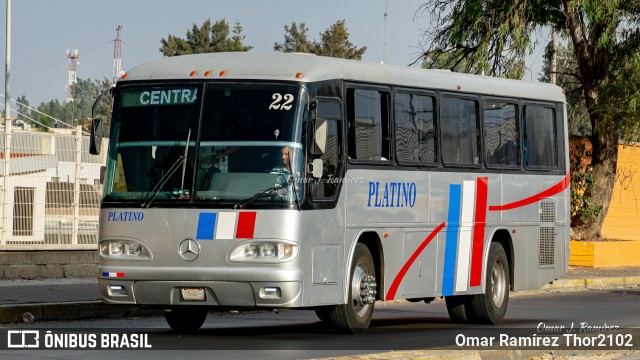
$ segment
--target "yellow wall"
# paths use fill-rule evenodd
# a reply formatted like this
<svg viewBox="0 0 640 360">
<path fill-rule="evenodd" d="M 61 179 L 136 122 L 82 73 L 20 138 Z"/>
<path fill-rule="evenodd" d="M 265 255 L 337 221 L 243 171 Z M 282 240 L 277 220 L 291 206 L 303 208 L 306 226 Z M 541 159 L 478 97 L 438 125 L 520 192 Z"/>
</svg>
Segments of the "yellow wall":
<svg viewBox="0 0 640 360">
<path fill-rule="evenodd" d="M 613 191 L 609 209 L 602 228 L 602 237 L 610 239 L 633 240 L 640 240 L 640 145 L 634 145 L 624 146 L 620 145 L 619 147 L 616 179 Z"/>
</svg>

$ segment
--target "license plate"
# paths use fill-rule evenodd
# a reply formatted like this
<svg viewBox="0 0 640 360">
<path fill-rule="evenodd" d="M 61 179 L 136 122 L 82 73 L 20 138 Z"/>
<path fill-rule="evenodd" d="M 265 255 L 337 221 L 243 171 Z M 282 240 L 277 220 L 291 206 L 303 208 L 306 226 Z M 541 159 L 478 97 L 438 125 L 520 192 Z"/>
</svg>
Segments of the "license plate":
<svg viewBox="0 0 640 360">
<path fill-rule="evenodd" d="M 181 292 L 183 300 L 186 301 L 205 301 L 205 292 L 204 288 L 181 288 Z"/>
</svg>

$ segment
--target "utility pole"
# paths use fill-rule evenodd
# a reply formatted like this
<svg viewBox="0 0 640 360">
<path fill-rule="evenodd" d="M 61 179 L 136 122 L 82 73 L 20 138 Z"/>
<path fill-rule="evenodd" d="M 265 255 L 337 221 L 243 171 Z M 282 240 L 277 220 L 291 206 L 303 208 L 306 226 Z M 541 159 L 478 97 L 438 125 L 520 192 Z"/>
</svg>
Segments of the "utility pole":
<svg viewBox="0 0 640 360">
<path fill-rule="evenodd" d="M 9 225 L 11 218 L 9 211 L 12 208 L 9 203 L 10 195 L 9 191 L 10 163 L 11 130 L 10 109 L 10 73 L 11 23 L 11 0 L 6 0 L 6 47 L 5 70 L 5 136 L 3 169 L 2 208 L 2 236 L 0 240 L 0 244 L 6 244 L 9 236 Z"/>
<path fill-rule="evenodd" d="M 556 44 L 556 34 L 555 29 L 552 29 L 552 50 L 550 78 L 550 83 L 556 85 L 557 81 L 557 65 Z"/>
</svg>

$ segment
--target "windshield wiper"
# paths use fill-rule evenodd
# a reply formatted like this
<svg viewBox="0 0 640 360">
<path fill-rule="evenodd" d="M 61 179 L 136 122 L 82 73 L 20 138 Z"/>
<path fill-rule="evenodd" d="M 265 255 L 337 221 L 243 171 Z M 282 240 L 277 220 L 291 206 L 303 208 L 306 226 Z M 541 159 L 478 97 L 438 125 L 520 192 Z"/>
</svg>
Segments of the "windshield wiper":
<svg viewBox="0 0 640 360">
<path fill-rule="evenodd" d="M 171 177 L 185 160 L 186 158 L 181 154 L 176 161 L 169 169 L 152 190 L 145 200 L 142 202 L 141 207 L 145 208 L 149 208 L 150 205 L 164 185 Z"/>
<path fill-rule="evenodd" d="M 148 208 L 164 185 L 178 169 L 182 164 L 182 169 L 181 186 L 180 190 L 184 189 L 184 179 L 186 171 L 186 167 L 187 163 L 186 161 L 188 152 L 189 142 L 191 133 L 191 129 L 189 127 L 188 131 L 187 138 L 183 154 L 179 156 L 177 160 L 173 163 L 166 173 L 159 181 L 153 189 L 147 198 L 142 202 L 141 207 Z"/>
<path fill-rule="evenodd" d="M 259 199 L 271 194 L 275 191 L 285 188 L 292 182 L 288 181 L 287 183 L 281 184 L 276 185 L 261 191 L 239 203 L 235 203 L 234 208 L 241 209 Z"/>
</svg>

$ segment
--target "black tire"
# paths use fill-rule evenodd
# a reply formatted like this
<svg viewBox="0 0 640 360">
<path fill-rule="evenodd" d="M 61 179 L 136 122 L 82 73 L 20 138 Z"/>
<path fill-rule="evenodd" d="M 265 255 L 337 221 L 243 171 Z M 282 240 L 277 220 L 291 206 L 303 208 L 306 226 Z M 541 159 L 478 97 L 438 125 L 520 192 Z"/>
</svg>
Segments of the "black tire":
<svg viewBox="0 0 640 360">
<path fill-rule="evenodd" d="M 335 309 L 335 306 L 322 306 L 324 307 L 319 307 L 315 309 L 315 312 L 319 320 L 323 322 L 331 322 L 330 317 L 331 312 Z"/>
<path fill-rule="evenodd" d="M 473 295 L 469 304 L 470 312 L 474 318 L 474 322 L 489 324 L 497 324 L 501 323 L 506 312 L 509 298 L 510 284 L 510 278 L 509 265 L 505 251 L 502 245 L 494 242 L 490 245 L 485 282 L 485 290 L 484 294 Z"/>
<path fill-rule="evenodd" d="M 445 300 L 449 316 L 452 322 L 460 324 L 470 323 L 473 322 L 472 317 L 467 313 L 470 308 L 469 304 L 471 300 L 471 295 L 461 295 L 459 296 L 449 296 L 445 297 Z"/>
<path fill-rule="evenodd" d="M 205 307 L 191 306 L 189 307 L 175 307 L 170 310 L 172 311 L 165 311 L 164 313 L 166 321 L 173 330 L 180 333 L 185 333 L 197 331 L 203 324 L 206 319 L 209 310 Z"/>
<path fill-rule="evenodd" d="M 347 304 L 336 305 L 329 314 L 329 321 L 338 329 L 344 332 L 355 334 L 363 334 L 368 328 L 373 314 L 376 295 L 376 284 L 374 263 L 370 252 L 364 244 L 357 244 L 355 250 L 353 260 L 351 265 L 349 278 L 350 284 Z"/>
</svg>

